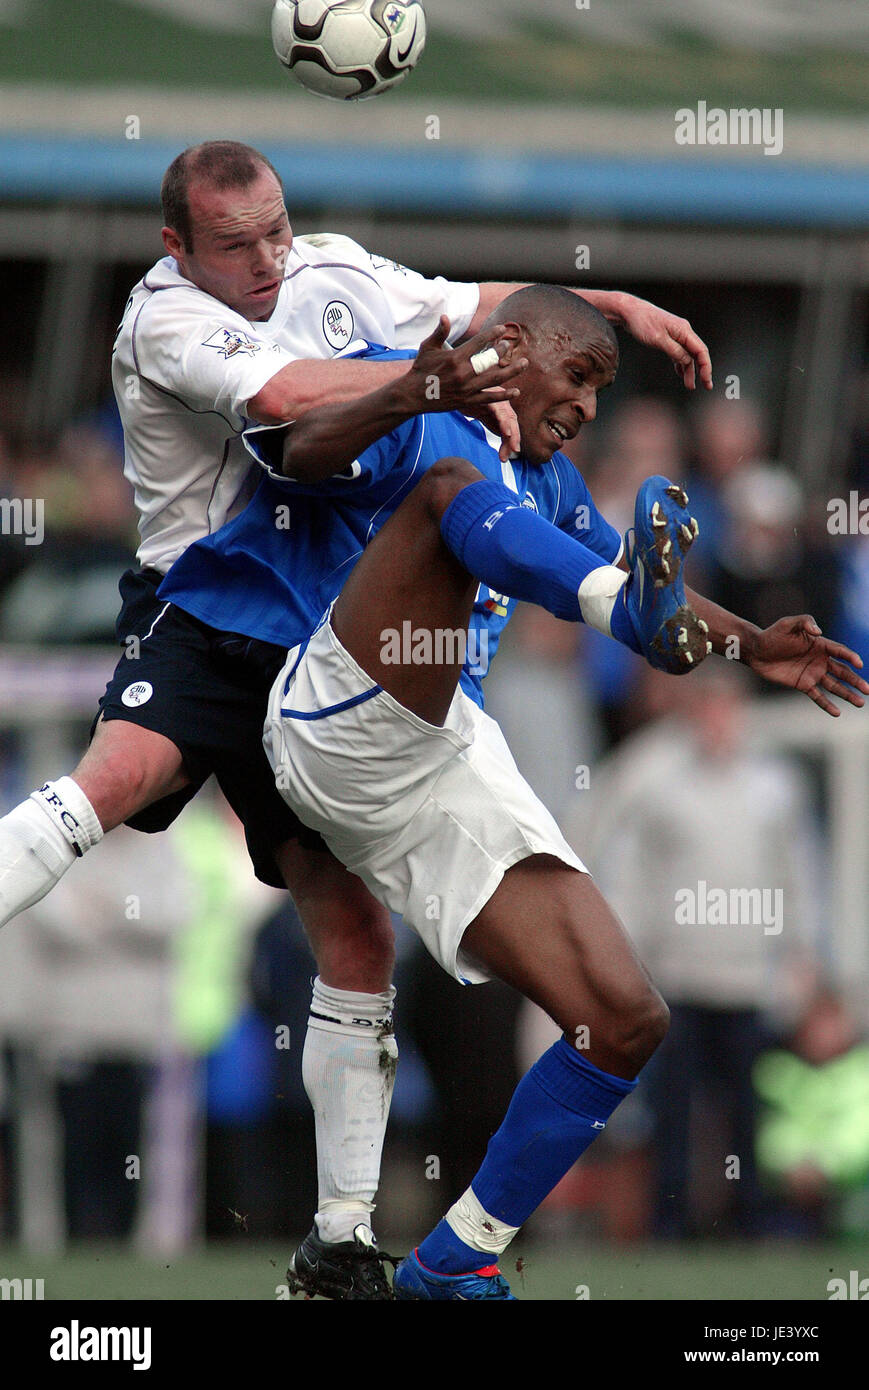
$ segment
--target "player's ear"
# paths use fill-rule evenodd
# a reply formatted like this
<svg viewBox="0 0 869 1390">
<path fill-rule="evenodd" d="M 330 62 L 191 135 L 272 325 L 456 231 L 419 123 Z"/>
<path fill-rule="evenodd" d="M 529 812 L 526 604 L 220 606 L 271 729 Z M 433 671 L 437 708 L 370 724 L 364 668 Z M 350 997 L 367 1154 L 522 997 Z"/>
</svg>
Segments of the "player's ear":
<svg viewBox="0 0 869 1390">
<path fill-rule="evenodd" d="M 521 355 L 521 351 L 524 341 L 524 334 L 520 325 L 513 323 L 507 323 L 497 341 L 492 344 L 496 349 L 502 364 L 509 364 L 515 355 Z"/>
<path fill-rule="evenodd" d="M 183 243 L 177 232 L 172 227 L 164 226 L 161 233 L 164 246 L 168 254 L 172 257 L 177 260 L 183 255 L 184 249 Z"/>
</svg>

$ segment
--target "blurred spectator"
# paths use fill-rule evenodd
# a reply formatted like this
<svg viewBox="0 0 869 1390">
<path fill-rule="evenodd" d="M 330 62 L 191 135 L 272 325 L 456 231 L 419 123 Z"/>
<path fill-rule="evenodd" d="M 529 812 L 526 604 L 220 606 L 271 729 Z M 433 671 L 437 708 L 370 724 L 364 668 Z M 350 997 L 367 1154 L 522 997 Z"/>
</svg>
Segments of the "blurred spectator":
<svg viewBox="0 0 869 1390">
<path fill-rule="evenodd" d="M 622 532 L 633 525 L 635 497 L 639 487 L 648 476 L 661 474 L 680 482 L 685 481 L 686 457 L 682 426 L 677 413 L 669 404 L 654 397 L 638 396 L 627 401 L 616 411 L 606 431 L 604 450 L 594 474 L 595 501 L 609 521 Z"/>
<path fill-rule="evenodd" d="M 0 1037 L 11 1049 L 6 1164 L 11 1173 L 5 1192 L 22 1244 L 49 1249 L 69 1237 L 119 1238 L 135 1230 L 143 1250 L 169 1253 L 186 1248 L 198 1232 L 208 1099 L 217 1124 L 240 1094 L 247 1109 L 261 1104 L 250 1060 L 239 1041 L 247 1021 L 245 980 L 253 932 L 280 895 L 253 880 L 239 826 L 220 797 L 213 801 L 205 791 L 170 830 L 156 837 L 119 827 L 48 895 L 0 933 Z M 227 1197 L 220 1234 L 233 1229 L 226 1207 L 242 1210 L 237 1183 Z M 222 1174 L 214 1199 L 228 1190 Z M 273 1037 L 265 1050 L 267 1061 L 274 1053 Z"/>
<path fill-rule="evenodd" d="M 830 628 L 830 635 L 863 657 L 864 665 L 869 664 L 869 535 L 844 538 L 837 556 L 839 565 L 838 602 L 836 613 Z"/>
<path fill-rule="evenodd" d="M 717 538 L 717 563 L 711 572 L 710 597 L 732 612 L 764 629 L 783 616 L 810 612 L 823 631 L 832 633 L 837 585 L 835 558 L 826 536 L 820 540 L 806 529 L 804 500 L 801 486 L 787 470 L 767 463 L 755 463 L 728 480 L 721 493 L 724 515 Z"/>
<path fill-rule="evenodd" d="M 691 510 L 699 522 L 700 534 L 690 556 L 691 585 L 733 613 L 765 628 L 781 617 L 809 611 L 825 632 L 831 631 L 837 584 L 834 558 L 825 532 L 809 524 L 814 509 L 808 508 L 799 482 L 787 468 L 769 461 L 766 423 L 758 405 L 747 399 L 702 401 L 694 416 L 694 465 L 687 483 Z"/>
<path fill-rule="evenodd" d="M 865 663 L 869 663 L 869 514 L 863 513 L 863 524 L 867 529 L 866 533 L 836 537 L 834 543 L 839 572 L 838 606 L 831 634 L 862 656 Z M 847 502 L 850 510 L 850 492 L 857 491 L 858 505 L 869 506 L 869 371 L 855 383 L 855 420 L 843 500 Z M 824 508 L 825 520 L 829 520 L 829 512 Z"/>
<path fill-rule="evenodd" d="M 218 1234 L 226 1234 L 226 1200 L 217 1197 L 230 1166 L 220 1162 L 220 1146 L 234 1145 L 237 1163 L 244 1171 L 243 1211 L 251 1213 L 250 1229 L 288 1238 L 309 1229 L 317 1188 L 317 1173 L 313 1114 L 304 1089 L 301 1063 L 311 999 L 310 982 L 317 968 L 292 901 L 288 898 L 261 926 L 253 944 L 251 968 L 252 1004 L 267 1033 L 267 1057 L 270 1067 L 269 1103 L 254 1123 L 216 1126 L 213 1107 L 210 1146 L 214 1178 L 209 1187 L 209 1229 Z"/>
<path fill-rule="evenodd" d="M 486 709 L 500 725 L 519 770 L 559 823 L 576 795 L 577 767 L 590 767 L 600 755 L 604 738 L 583 670 L 577 666 L 577 625 L 556 619 L 542 610 L 519 604 L 499 649 L 498 660 L 485 682 Z"/>
<path fill-rule="evenodd" d="M 853 412 L 855 421 L 852 440 L 851 454 L 846 481 L 847 489 L 856 489 L 862 498 L 869 497 L 869 371 L 864 371 L 854 384 L 853 393 Z"/>
<path fill-rule="evenodd" d="M 573 839 L 628 929 L 672 1012 L 671 1031 L 647 1069 L 643 1091 L 654 1109 L 657 1182 L 654 1227 L 662 1236 L 686 1237 L 726 1214 L 735 1232 L 758 1234 L 763 1208 L 754 1155 L 755 1110 L 750 1068 L 767 1040 L 770 1021 L 791 1016 L 806 960 L 813 958 L 819 919 L 816 834 L 808 809 L 808 787 L 795 766 L 781 758 L 761 754 L 746 741 L 744 671 L 732 663 L 714 662 L 667 687 L 676 703 L 674 714 L 630 739 L 596 774 L 583 830 Z M 707 907 L 712 894 L 725 907 L 720 921 Z M 707 1140 L 705 1151 L 697 1149 L 700 1134 Z"/>
<path fill-rule="evenodd" d="M 765 422 L 758 406 L 748 398 L 730 399 L 702 399 L 693 416 L 693 441 L 694 463 L 686 484 L 692 512 L 699 522 L 700 535 L 692 553 L 692 560 L 705 571 L 714 568 L 719 558 L 719 547 L 729 511 L 724 495 L 725 489 L 737 483 L 743 472 L 768 455 L 768 445 Z"/>
<path fill-rule="evenodd" d="M 6 589 L 33 557 L 34 547 L 27 544 L 25 536 L 17 532 L 12 525 L 10 511 L 10 522 L 5 522 L 0 545 L 0 603 Z M 15 458 L 4 437 L 0 434 L 0 500 L 11 505 L 17 500 L 22 500 L 29 495 L 23 476 L 23 471 Z"/>
<path fill-rule="evenodd" d="M 44 504 L 44 539 L 41 544 L 27 547 L 26 564 L 7 586 L 0 611 L 0 640 L 36 643 L 76 643 L 112 640 L 118 605 L 117 583 L 121 573 L 134 562 L 135 532 L 130 490 L 123 476 L 123 462 L 106 434 L 92 427 L 76 426 L 65 430 L 54 454 L 41 460 L 41 466 L 20 466 L 16 478 L 19 495 L 40 499 Z"/>
<path fill-rule="evenodd" d="M 200 1092 L 191 1100 L 203 1102 L 205 1196 L 204 1221 L 206 1236 L 222 1237 L 261 1228 L 267 1204 L 259 1196 L 268 1185 L 262 1170 L 264 1155 L 259 1140 L 261 1126 L 272 1107 L 275 1090 L 276 1037 L 253 1012 L 249 976 L 255 936 L 263 920 L 287 896 L 256 881 L 251 873 L 240 825 L 221 796 L 209 798 L 206 791 L 186 810 L 172 830 L 194 894 L 184 932 L 177 938 L 174 955 L 174 1019 L 179 1053 L 198 1060 Z"/>
<path fill-rule="evenodd" d="M 622 535 L 633 525 L 637 490 L 646 478 L 658 473 L 683 483 L 687 469 L 682 427 L 674 408 L 656 398 L 639 396 L 625 403 L 616 412 L 607 431 L 603 453 L 594 474 L 593 496 L 600 511 Z M 580 628 L 580 667 L 583 679 L 600 704 L 605 730 L 613 742 L 630 730 L 629 703 L 646 664 L 630 650 L 599 633 L 584 627 Z"/>
<path fill-rule="evenodd" d="M 458 1199 L 472 1180 L 490 1139 L 500 1125 L 519 1078 L 515 1058 L 516 1017 L 521 998 L 514 989 L 496 980 L 481 986 L 462 987 L 442 970 L 425 950 L 417 945 L 397 999 L 397 1018 L 413 1039 L 436 1092 L 436 1111 L 426 1144 L 426 1153 L 438 1159 L 437 1203 L 441 1211 Z"/>
<path fill-rule="evenodd" d="M 787 1048 L 763 1052 L 754 1066 L 754 1084 L 762 1106 L 757 1138 L 758 1160 L 762 1173 L 780 1197 L 790 1232 L 819 1237 L 842 1225 L 848 1194 L 864 1194 L 869 1184 L 869 1043 L 862 1038 L 841 997 L 833 989 L 819 987 L 807 1004 Z"/>
<path fill-rule="evenodd" d="M 120 826 L 47 897 L 5 928 L 0 946 L 3 1030 L 14 1046 L 21 1133 L 18 1174 L 23 1238 L 34 1228 L 28 1204 L 51 1201 L 50 1139 L 39 1143 L 46 1117 L 43 1101 L 53 1091 L 60 1112 L 64 1226 L 69 1237 L 123 1237 L 131 1232 L 144 1171 L 142 1117 L 151 1064 L 169 1047 L 172 1034 L 171 962 L 170 939 L 185 924 L 191 897 L 189 881 L 170 845 Z"/>
</svg>

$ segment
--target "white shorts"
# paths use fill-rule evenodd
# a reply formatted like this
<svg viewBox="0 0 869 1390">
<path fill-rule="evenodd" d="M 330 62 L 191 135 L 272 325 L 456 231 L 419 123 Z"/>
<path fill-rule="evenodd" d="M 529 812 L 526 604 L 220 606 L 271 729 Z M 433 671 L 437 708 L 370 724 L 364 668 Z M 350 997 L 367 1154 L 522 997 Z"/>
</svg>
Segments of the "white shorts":
<svg viewBox="0 0 869 1390">
<path fill-rule="evenodd" d="M 271 692 L 263 742 L 275 773 L 278 788 L 303 823 L 319 831 L 335 857 L 366 883 L 373 895 L 415 930 L 438 963 L 463 983 L 479 983 L 491 978 L 458 949 L 464 932 L 492 896 L 508 868 L 532 854 L 551 854 L 579 872 L 588 872 L 563 837 L 554 820 L 519 773 L 498 725 L 458 688 L 443 727 L 432 726 L 401 705 L 371 679 L 342 646 L 326 619 L 305 646 L 293 649 Z"/>
</svg>

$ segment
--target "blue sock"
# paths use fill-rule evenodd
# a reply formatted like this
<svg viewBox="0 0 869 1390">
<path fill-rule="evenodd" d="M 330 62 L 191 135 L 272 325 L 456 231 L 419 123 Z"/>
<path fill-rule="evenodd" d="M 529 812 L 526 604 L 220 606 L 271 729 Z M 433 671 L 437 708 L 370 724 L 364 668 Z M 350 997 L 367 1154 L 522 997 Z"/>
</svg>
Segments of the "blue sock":
<svg viewBox="0 0 869 1390">
<path fill-rule="evenodd" d="M 474 1195 L 490 1217 L 513 1227 L 520 1227 L 601 1131 L 620 1102 L 638 1084 L 600 1071 L 562 1037 L 544 1054 L 519 1083 L 503 1123 L 490 1142 L 484 1162 L 471 1184 Z M 493 1257 L 464 1242 L 444 1218 L 418 1248 L 419 1259 L 428 1268 L 442 1274 L 466 1273 L 493 1263 Z"/>
<path fill-rule="evenodd" d="M 440 532 L 449 549 L 470 573 L 497 592 L 542 606 L 559 618 L 575 621 L 582 619 L 577 592 L 585 576 L 608 562 L 535 512 L 519 505 L 515 494 L 503 484 L 484 479 L 464 487 L 449 504 L 441 520 Z"/>
</svg>

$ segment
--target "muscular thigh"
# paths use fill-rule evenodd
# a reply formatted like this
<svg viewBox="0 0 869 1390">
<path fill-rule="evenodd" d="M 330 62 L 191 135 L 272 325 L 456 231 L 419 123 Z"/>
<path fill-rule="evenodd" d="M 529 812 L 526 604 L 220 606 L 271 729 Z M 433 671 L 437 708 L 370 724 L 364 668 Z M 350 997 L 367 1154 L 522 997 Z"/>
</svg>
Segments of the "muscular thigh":
<svg viewBox="0 0 869 1390">
<path fill-rule="evenodd" d="M 487 970 L 520 990 L 549 1013 L 572 1042 L 580 1036 L 577 1030 L 587 1029 L 593 1054 L 596 1042 L 612 1036 L 614 1019 L 625 1019 L 647 1008 L 654 990 L 628 934 L 588 874 L 579 873 L 547 855 L 533 855 L 508 870 L 492 897 L 468 928 L 462 942 L 463 951 L 483 964 Z"/>
</svg>

